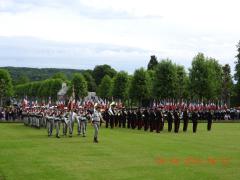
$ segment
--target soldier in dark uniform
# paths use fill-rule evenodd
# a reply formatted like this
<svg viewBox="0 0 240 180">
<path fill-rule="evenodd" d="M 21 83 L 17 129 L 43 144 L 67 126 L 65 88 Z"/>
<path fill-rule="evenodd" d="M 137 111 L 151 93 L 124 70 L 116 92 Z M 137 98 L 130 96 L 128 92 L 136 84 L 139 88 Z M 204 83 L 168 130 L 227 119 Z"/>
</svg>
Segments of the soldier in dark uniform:
<svg viewBox="0 0 240 180">
<path fill-rule="evenodd" d="M 155 111 L 156 113 L 156 132 L 159 133 L 160 133 L 160 132 L 162 125 L 162 117 L 163 119 L 161 112 L 161 111 L 156 109 Z"/>
<path fill-rule="evenodd" d="M 177 133 L 178 133 L 180 124 L 180 118 L 178 112 L 178 110 L 175 110 L 173 114 L 174 118 L 174 132 Z"/>
<path fill-rule="evenodd" d="M 131 110 L 128 110 L 127 115 L 127 128 L 130 128 L 131 126 L 131 122 L 132 118 L 131 114 Z"/>
<path fill-rule="evenodd" d="M 209 110 L 207 113 L 207 130 L 210 131 L 211 129 L 213 117 L 212 112 Z"/>
<path fill-rule="evenodd" d="M 149 117 L 150 123 L 150 132 L 153 132 L 155 128 L 156 118 L 156 117 L 155 113 L 153 109 L 151 109 L 150 112 L 150 119 Z"/>
<path fill-rule="evenodd" d="M 142 126 L 142 114 L 140 110 L 140 107 L 137 112 L 137 122 L 138 130 L 141 130 Z"/>
<path fill-rule="evenodd" d="M 108 128 L 110 119 L 110 115 L 109 114 L 108 109 L 106 109 L 103 114 L 103 117 L 105 121 L 106 122 L 105 127 Z"/>
<path fill-rule="evenodd" d="M 171 132 L 172 128 L 173 117 L 171 111 L 168 111 L 167 114 L 168 128 L 168 132 Z"/>
<path fill-rule="evenodd" d="M 193 129 L 193 133 L 196 133 L 197 129 L 198 119 L 198 115 L 196 111 L 196 110 L 192 112 L 192 117 Z"/>
<path fill-rule="evenodd" d="M 183 113 L 183 131 L 186 132 L 187 130 L 189 119 L 188 112 L 186 108 Z"/>
<path fill-rule="evenodd" d="M 122 123 L 122 127 L 125 128 L 126 128 L 127 112 L 126 114 L 126 112 L 123 108 L 121 114 Z"/>
<path fill-rule="evenodd" d="M 144 127 L 144 131 L 147 131 L 149 127 L 149 114 L 147 109 L 145 109 L 143 113 L 143 117 Z"/>
<path fill-rule="evenodd" d="M 121 128 L 123 123 L 122 122 L 122 110 L 120 108 L 117 114 L 118 115 L 117 119 L 118 117 L 118 127 L 120 127 Z"/>
<path fill-rule="evenodd" d="M 137 116 L 137 115 L 135 111 L 136 110 L 132 110 L 131 117 L 131 128 L 134 129 L 136 128 Z"/>
</svg>

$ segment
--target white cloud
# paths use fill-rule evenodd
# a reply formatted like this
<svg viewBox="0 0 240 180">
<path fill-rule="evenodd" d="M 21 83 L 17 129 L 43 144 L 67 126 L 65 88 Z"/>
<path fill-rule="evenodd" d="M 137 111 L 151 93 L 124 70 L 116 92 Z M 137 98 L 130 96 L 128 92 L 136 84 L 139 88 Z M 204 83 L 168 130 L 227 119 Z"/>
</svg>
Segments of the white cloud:
<svg viewBox="0 0 240 180">
<path fill-rule="evenodd" d="M 34 37 L 40 39 L 61 42 L 65 42 L 65 47 L 69 46 L 69 43 L 83 44 L 88 46 L 85 48 L 81 47 L 81 53 L 91 55 L 92 60 L 98 65 L 97 59 L 104 57 L 110 59 L 119 59 L 117 64 L 124 64 L 126 59 L 135 59 L 125 67 L 131 66 L 131 69 L 135 69 L 139 64 L 145 65 L 151 54 L 157 54 L 159 59 L 168 57 L 179 63 L 189 67 L 192 59 L 198 52 L 202 52 L 219 60 L 221 64 L 228 63 L 234 68 L 234 58 L 236 54 L 236 45 L 240 38 L 240 29 L 238 9 L 240 5 L 239 0 L 199 0 L 195 1 L 189 0 L 140 0 L 71 0 L 67 1 L 61 0 L 0 0 L 0 36 L 7 37 Z M 41 56 L 42 53 L 55 51 L 62 56 L 61 51 L 77 59 L 80 55 L 78 50 L 71 50 L 67 48 L 51 50 L 48 49 L 40 53 L 35 51 L 29 52 L 32 56 Z M 89 46 L 89 44 L 108 44 L 108 47 L 103 47 L 104 51 L 98 51 L 94 48 Z M 144 50 L 144 54 L 140 54 L 135 52 L 127 52 L 125 47 L 133 47 Z M 115 51 L 109 47 L 115 45 L 119 50 Z M 137 63 L 140 58 L 142 63 Z M 25 45 L 18 42 L 21 46 Z"/>
</svg>

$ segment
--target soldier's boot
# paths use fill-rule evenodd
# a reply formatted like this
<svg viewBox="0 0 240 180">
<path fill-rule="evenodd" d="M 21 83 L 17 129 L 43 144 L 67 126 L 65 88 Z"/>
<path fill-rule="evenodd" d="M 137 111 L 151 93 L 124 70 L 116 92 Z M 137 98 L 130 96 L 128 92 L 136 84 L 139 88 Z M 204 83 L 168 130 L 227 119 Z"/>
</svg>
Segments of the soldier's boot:
<svg viewBox="0 0 240 180">
<path fill-rule="evenodd" d="M 94 143 L 98 143 L 98 141 L 96 137 L 94 137 Z"/>
</svg>

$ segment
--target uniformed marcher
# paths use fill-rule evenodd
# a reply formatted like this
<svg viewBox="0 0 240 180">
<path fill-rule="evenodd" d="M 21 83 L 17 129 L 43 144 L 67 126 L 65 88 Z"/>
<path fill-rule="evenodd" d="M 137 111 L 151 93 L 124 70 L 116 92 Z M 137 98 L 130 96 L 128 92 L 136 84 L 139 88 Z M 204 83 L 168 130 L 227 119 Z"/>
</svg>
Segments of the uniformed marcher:
<svg viewBox="0 0 240 180">
<path fill-rule="evenodd" d="M 82 131 L 83 137 L 86 137 L 86 124 L 88 117 L 88 115 L 86 111 L 81 110 L 80 113 L 80 117 L 79 117 L 81 125 L 80 128 L 81 126 L 80 134 Z"/>
<path fill-rule="evenodd" d="M 212 112 L 209 110 L 207 113 L 207 130 L 210 131 L 211 129 L 213 117 Z"/>
<path fill-rule="evenodd" d="M 168 128 L 168 132 L 171 132 L 172 131 L 172 127 L 173 117 L 171 111 L 168 111 L 167 114 Z"/>
<path fill-rule="evenodd" d="M 183 113 L 183 131 L 186 132 L 187 130 L 189 119 L 188 112 L 186 108 Z"/>
<path fill-rule="evenodd" d="M 53 116 L 54 122 L 56 129 L 56 138 L 60 138 L 60 135 L 59 137 L 60 134 L 59 135 L 60 132 L 60 127 L 61 121 L 60 112 L 56 111 Z"/>
<path fill-rule="evenodd" d="M 72 108 L 69 114 L 69 122 L 68 120 L 69 125 L 68 123 L 69 129 L 69 137 L 72 137 L 73 133 L 74 125 L 75 120 L 77 119 L 77 115 L 74 111 Z"/>
<path fill-rule="evenodd" d="M 192 117 L 193 129 L 193 133 L 196 133 L 197 130 L 198 118 L 197 110 L 196 110 L 192 112 L 192 116 L 191 119 Z"/>
<path fill-rule="evenodd" d="M 147 109 L 145 109 L 143 113 L 143 117 L 144 127 L 144 131 L 147 131 L 149 127 L 149 113 Z"/>
<path fill-rule="evenodd" d="M 178 133 L 180 124 L 180 119 L 179 115 L 178 110 L 175 110 L 173 114 L 174 116 L 174 132 L 177 133 Z"/>
<path fill-rule="evenodd" d="M 114 120 L 115 122 L 115 117 L 116 113 L 114 109 L 116 105 L 115 104 L 113 101 L 110 105 L 110 107 L 108 111 L 110 118 L 110 126 L 112 130 L 114 127 L 114 123 L 115 125 Z"/>
<path fill-rule="evenodd" d="M 94 107 L 94 111 L 92 115 L 92 124 L 94 127 L 94 143 L 98 143 L 99 142 L 98 139 L 98 134 L 100 126 L 100 122 L 102 121 L 105 122 L 102 117 L 100 110 L 101 106 L 100 105 L 96 103 Z"/>
</svg>

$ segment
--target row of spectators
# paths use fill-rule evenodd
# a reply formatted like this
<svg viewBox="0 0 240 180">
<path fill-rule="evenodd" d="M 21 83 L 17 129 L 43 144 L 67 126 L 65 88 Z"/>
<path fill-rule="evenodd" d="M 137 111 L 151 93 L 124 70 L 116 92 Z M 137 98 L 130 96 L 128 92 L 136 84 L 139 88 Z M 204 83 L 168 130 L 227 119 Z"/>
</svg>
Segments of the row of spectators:
<svg viewBox="0 0 240 180">
<path fill-rule="evenodd" d="M 0 121 L 14 121 L 19 120 L 21 119 L 22 111 L 20 108 L 13 106 L 12 107 L 8 107 L 4 108 L 0 107 Z"/>
</svg>

